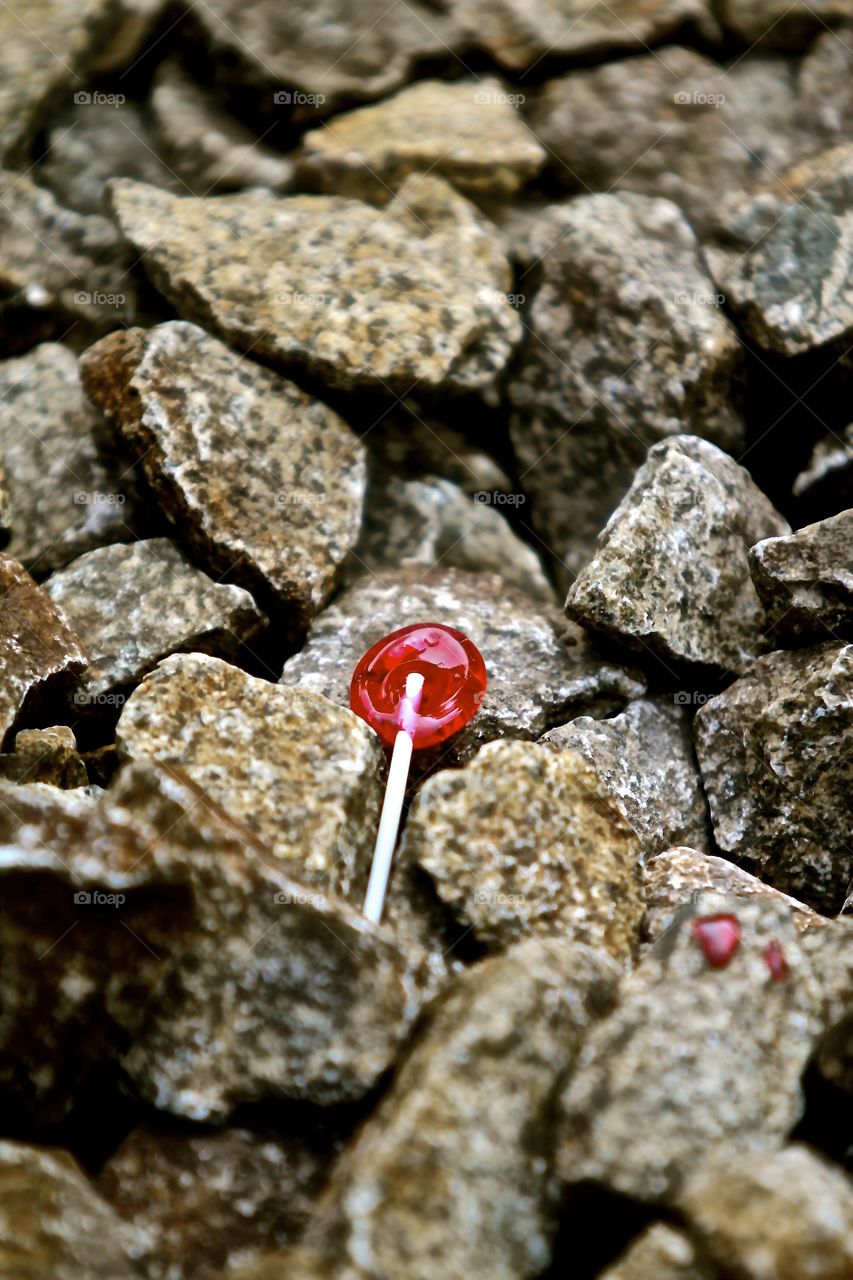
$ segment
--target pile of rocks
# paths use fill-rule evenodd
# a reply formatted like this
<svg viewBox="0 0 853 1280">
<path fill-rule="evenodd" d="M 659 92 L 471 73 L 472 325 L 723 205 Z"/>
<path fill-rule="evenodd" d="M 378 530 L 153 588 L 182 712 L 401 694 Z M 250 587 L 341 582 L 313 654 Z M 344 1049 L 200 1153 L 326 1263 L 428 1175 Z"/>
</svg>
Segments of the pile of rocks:
<svg viewBox="0 0 853 1280">
<path fill-rule="evenodd" d="M 43 1280 L 849 1280 L 853 1259 L 853 428 L 853 15 L 848 2 L 481 0 L 173 5 L 163 0 L 13 0 L 0 7 L 0 881 L 0 1276 Z M 458 627 L 484 655 L 489 687 L 472 723 L 414 769 L 382 925 L 361 914 L 388 762 L 376 736 L 349 708 L 349 679 L 360 656 L 385 633 L 421 620 Z"/>
</svg>

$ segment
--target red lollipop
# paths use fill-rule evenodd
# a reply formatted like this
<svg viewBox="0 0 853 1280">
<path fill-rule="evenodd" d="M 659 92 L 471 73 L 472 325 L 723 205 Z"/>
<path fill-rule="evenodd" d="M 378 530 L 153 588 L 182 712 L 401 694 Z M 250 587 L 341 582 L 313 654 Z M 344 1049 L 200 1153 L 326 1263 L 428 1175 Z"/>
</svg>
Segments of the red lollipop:
<svg viewBox="0 0 853 1280">
<path fill-rule="evenodd" d="M 385 745 L 393 751 L 363 914 L 376 923 L 380 918 L 400 817 L 412 751 L 433 747 L 447 740 L 465 726 L 478 711 L 486 686 L 486 667 L 476 646 L 460 632 L 439 623 L 420 623 L 401 628 L 380 640 L 365 653 L 354 670 L 350 691 L 350 708 L 373 728 Z"/>
</svg>

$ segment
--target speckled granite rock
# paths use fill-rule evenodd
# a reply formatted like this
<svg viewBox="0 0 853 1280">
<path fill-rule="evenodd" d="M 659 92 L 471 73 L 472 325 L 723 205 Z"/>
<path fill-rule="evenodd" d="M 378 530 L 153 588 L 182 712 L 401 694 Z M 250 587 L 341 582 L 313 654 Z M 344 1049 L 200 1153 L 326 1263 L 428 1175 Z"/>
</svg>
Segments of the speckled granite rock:
<svg viewBox="0 0 853 1280">
<path fill-rule="evenodd" d="M 831 433 L 820 440 L 814 448 L 807 467 L 794 481 L 793 491 L 803 523 L 813 522 L 853 506 L 853 422 L 840 433 Z"/>
<path fill-rule="evenodd" d="M 759 42 L 781 48 L 789 48 L 799 52 L 813 34 L 825 32 L 826 28 L 853 17 L 850 0 L 784 0 L 722 0 L 717 9 L 721 23 L 749 45 Z"/>
<path fill-rule="evenodd" d="M 123 758 L 152 758 L 179 766 L 233 817 L 245 823 L 268 846 L 276 861 L 301 881 L 321 886 L 325 892 L 362 895 L 381 799 L 382 751 L 375 735 L 355 715 L 306 690 L 281 687 L 250 675 L 216 658 L 193 654 L 168 657 L 143 681 L 124 705 L 115 736 Z"/>
<path fill-rule="evenodd" d="M 547 1265 L 556 1224 L 556 1189 L 551 1170 L 553 1093 L 562 1072 L 572 1064 L 587 1028 L 612 1007 L 617 969 L 598 953 L 554 939 L 547 946 L 532 938 L 471 968 L 442 998 L 389 1091 L 333 1174 L 328 1193 L 309 1229 L 307 1241 L 333 1260 L 341 1276 L 350 1265 L 357 1274 L 412 1280 L 441 1275 L 444 1280 L 515 1280 L 536 1276 Z"/>
<path fill-rule="evenodd" d="M 736 897 L 758 897 L 790 911 L 794 927 L 801 931 L 812 926 L 826 923 L 825 919 L 798 900 L 783 893 L 741 869 L 726 859 L 684 846 L 669 849 L 646 861 L 644 867 L 644 885 L 646 901 L 644 933 L 653 941 L 662 936 L 674 923 L 680 911 L 698 895 L 708 890 Z"/>
<path fill-rule="evenodd" d="M 488 4 L 483 0 L 452 0 L 451 11 L 471 40 L 483 47 L 501 64 L 515 70 L 535 65 L 548 56 L 562 57 L 597 53 L 634 47 L 649 47 L 685 25 L 697 27 L 709 35 L 715 30 L 709 7 L 701 0 L 667 0 L 651 6 L 639 0 L 620 0 L 613 6 L 599 0 L 559 0 L 555 3 L 539 0 L 532 4 L 519 0 L 500 0 Z"/>
<path fill-rule="evenodd" d="M 410 623 L 432 620 L 460 629 L 471 638 L 483 654 L 488 674 L 488 687 L 478 715 L 448 748 L 456 760 L 469 757 L 481 744 L 498 736 L 536 738 L 554 723 L 581 711 L 605 714 L 644 692 L 643 678 L 635 670 L 616 665 L 602 657 L 580 629 L 561 625 L 558 612 L 540 605 L 494 576 L 468 574 L 458 570 L 434 571 L 411 570 L 362 577 L 315 621 L 304 649 L 285 663 L 281 683 L 306 688 L 348 707 L 351 674 L 359 658 L 380 636 Z"/>
<path fill-rule="evenodd" d="M 324 1153 L 314 1150 L 307 1141 L 238 1129 L 192 1136 L 143 1128 L 133 1130 L 98 1174 L 98 1190 L 121 1217 L 147 1232 L 156 1246 L 156 1261 L 148 1270 L 152 1280 L 209 1280 L 270 1250 L 284 1247 L 301 1234 L 324 1176 Z"/>
<path fill-rule="evenodd" d="M 556 936 L 602 948 L 624 963 L 636 952 L 644 906 L 639 842 L 613 805 L 606 786 L 580 756 L 571 751 L 552 752 L 537 743 L 501 742 L 487 744 L 463 770 L 443 770 L 423 783 L 412 806 L 399 853 L 400 863 L 414 863 L 429 875 L 438 895 L 462 925 L 470 927 L 479 941 L 492 948 L 501 948 L 525 935 Z"/>
<path fill-rule="evenodd" d="M 338 116 L 304 135 L 296 160 L 298 182 L 306 188 L 356 196 L 383 204 L 411 173 L 431 172 L 446 179 L 471 199 L 489 202 L 509 199 L 540 170 L 546 155 L 515 110 L 511 91 L 493 77 L 448 82 L 433 80 L 416 82 L 383 102 Z"/>
<path fill-rule="evenodd" d="M 814 965 L 787 911 L 765 902 L 705 893 L 679 917 L 679 922 L 647 954 L 633 975 L 624 982 L 618 1009 L 590 1033 L 560 1102 L 562 1139 L 558 1167 L 567 1183 L 591 1179 L 621 1193 L 649 1201 L 671 1203 L 703 1154 L 725 1143 L 740 1150 L 779 1148 L 802 1111 L 800 1079 L 821 1030 L 824 1014 Z M 692 933 L 694 920 L 723 912 L 737 914 L 743 940 L 726 968 L 711 968 Z M 763 954 L 772 941 L 780 948 L 789 970 L 784 981 L 774 981 Z"/>
<path fill-rule="evenodd" d="M 353 574 L 411 565 L 459 569 L 473 572 L 498 574 L 504 581 L 538 600 L 555 605 L 555 593 L 533 548 L 520 539 L 503 515 L 497 492 L 483 491 L 471 498 L 446 479 L 428 475 L 420 480 L 405 480 L 391 476 L 386 483 L 374 482 L 366 509 L 366 522 L 356 553 Z"/>
<path fill-rule="evenodd" d="M 739 672 L 745 670 L 761 647 L 764 614 L 749 573 L 748 548 L 761 537 L 790 532 L 788 524 L 753 483 L 747 471 L 714 446 L 694 436 L 679 436 L 653 446 L 629 491 L 599 537 L 591 563 L 579 575 L 567 599 L 567 613 L 577 621 L 633 651 L 660 659 L 673 681 L 679 678 L 676 668 L 689 666 Z"/>
<path fill-rule="evenodd" d="M 750 551 L 750 570 L 777 643 L 853 638 L 853 513 L 852 509 L 797 530 L 793 535 L 761 541 Z"/>
<path fill-rule="evenodd" d="M 518 457 L 520 482 L 532 497 L 532 518 L 537 532 L 559 561 L 566 586 L 589 557 L 599 531 L 628 488 L 651 443 L 683 431 L 687 422 L 694 434 L 710 438 L 724 448 L 736 450 L 742 441 L 742 424 L 731 403 L 742 365 L 740 340 L 715 301 L 716 290 L 699 258 L 697 242 L 684 218 L 673 203 L 632 194 L 584 196 L 542 212 L 548 238 L 541 263 L 542 283 L 529 308 L 527 320 L 531 333 L 509 387 L 512 439 Z"/>
<path fill-rule="evenodd" d="M 21 716 L 33 714 L 43 702 L 60 694 L 85 667 L 87 659 L 77 638 L 65 624 L 48 596 L 40 590 L 19 563 L 8 556 L 0 555 L 0 696 L 0 744 L 8 745 L 12 728 Z"/>
<path fill-rule="evenodd" d="M 128 544 L 117 544 L 92 551 L 50 577 L 43 587 L 84 645 L 90 662 L 70 698 L 77 714 L 102 713 L 106 707 L 121 707 L 128 691 L 163 658 L 177 651 L 195 651 L 235 660 L 242 644 L 250 641 L 267 623 L 248 592 L 231 584 L 217 583 L 192 565 L 174 542 L 166 538 L 155 538 Z"/>
<path fill-rule="evenodd" d="M 580 754 L 602 781 L 607 796 L 635 832 L 646 858 L 677 842 L 706 844 L 711 836 L 709 816 L 695 758 L 687 712 L 669 695 L 633 700 L 622 714 L 601 721 L 583 716 L 549 731 L 539 742 L 557 751 L 569 749 Z"/>
<path fill-rule="evenodd" d="M 381 216 L 372 205 L 338 196 L 278 196 L 260 191 L 204 199 L 177 198 L 143 184 L 120 180 L 110 186 L 111 206 L 122 231 L 140 255 L 153 282 L 185 317 L 215 329 L 232 343 L 287 367 L 300 364 L 330 384 L 347 389 L 362 385 L 408 392 L 416 382 L 423 390 L 440 386 L 468 390 L 490 387 L 521 335 L 521 322 L 508 300 L 514 286 L 501 238 L 475 207 L 437 177 L 413 175 Z"/>
<path fill-rule="evenodd" d="M 0 1273 L 16 1280 L 102 1280 L 139 1280 L 145 1265 L 153 1260 L 151 1241 L 143 1232 L 123 1222 L 97 1194 L 75 1161 L 66 1152 L 3 1140 L 0 1146 Z"/>
<path fill-rule="evenodd" d="M 59 205 L 50 191 L 36 185 L 29 176 L 4 171 L 0 173 L 0 234 L 3 246 L 0 262 L 0 338 L 7 353 L 28 350 L 35 342 L 67 335 L 77 344 L 133 320 L 136 309 L 136 284 L 129 272 L 127 252 L 110 220 L 100 215 L 82 215 Z"/>
<path fill-rule="evenodd" d="M 111 335 L 85 353 L 80 366 L 87 393 L 116 421 L 155 494 L 185 540 L 217 578 L 224 574 L 274 599 L 290 627 L 301 630 L 332 592 L 339 567 L 359 535 L 366 475 L 363 446 L 337 414 L 287 380 L 242 358 L 194 325 L 173 321 L 148 331 L 132 330 Z"/>
<path fill-rule="evenodd" d="M 733 1160 L 730 1152 L 723 1150 L 707 1160 L 691 1177 L 681 1197 L 681 1208 L 691 1228 L 715 1264 L 746 1280 L 840 1280 L 853 1273 L 853 1188 L 843 1172 L 803 1145 L 796 1145 L 774 1153 L 744 1153 Z"/>
<path fill-rule="evenodd" d="M 750 154 L 738 135 L 736 111 L 728 76 L 718 64 L 684 48 L 670 46 L 627 62 L 620 60 L 589 70 L 576 70 L 547 82 L 538 93 L 532 94 L 525 110 L 532 129 L 548 149 L 549 169 L 564 188 L 583 191 L 623 190 L 667 198 L 679 205 L 694 227 L 703 227 L 715 214 L 722 191 L 743 191 L 750 179 Z"/>
<path fill-rule="evenodd" d="M 849 837 L 851 809 L 850 692 L 853 685 L 853 646 L 826 644 L 803 650 L 778 651 L 757 660 L 751 671 L 701 708 L 693 721 L 696 749 L 712 816 L 716 841 L 722 852 L 777 887 L 832 915 L 840 909 L 853 874 Z"/>
<path fill-rule="evenodd" d="M 255 186 L 277 191 L 286 190 L 293 181 L 293 164 L 291 159 L 274 151 L 257 139 L 251 131 L 221 107 L 216 96 L 188 77 L 177 60 L 171 59 L 160 65 L 155 75 L 150 102 L 158 145 L 165 159 L 184 187 L 201 196 Z"/>
<path fill-rule="evenodd" d="M 122 467 L 99 446 L 97 414 L 87 400 L 80 385 L 75 358 L 68 348 L 53 343 L 40 345 L 21 357 L 0 363 L 0 455 L 5 466 L 10 495 L 11 538 L 6 550 L 39 576 L 47 573 L 95 546 L 132 536 L 133 494 Z"/>
<path fill-rule="evenodd" d="M 614 1264 L 601 1273 L 600 1280 L 715 1280 L 712 1272 L 700 1261 L 694 1244 L 684 1232 L 664 1223 L 654 1223 L 638 1236 Z"/>
<path fill-rule="evenodd" d="M 85 765 L 77 750 L 77 744 L 73 730 L 66 726 L 60 725 L 51 728 L 24 730 L 16 734 L 13 753 L 0 755 L 0 776 L 3 780 L 24 783 L 45 783 L 65 789 L 87 787 L 89 781 Z"/>
</svg>

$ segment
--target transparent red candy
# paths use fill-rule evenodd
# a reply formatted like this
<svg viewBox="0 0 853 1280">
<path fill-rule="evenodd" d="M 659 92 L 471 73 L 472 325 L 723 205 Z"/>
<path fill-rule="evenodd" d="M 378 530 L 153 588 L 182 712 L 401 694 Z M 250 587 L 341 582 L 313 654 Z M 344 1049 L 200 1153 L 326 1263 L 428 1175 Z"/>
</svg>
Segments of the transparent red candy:
<svg viewBox="0 0 853 1280">
<path fill-rule="evenodd" d="M 382 638 L 367 651 L 356 666 L 350 689 L 350 708 L 373 728 L 385 745 L 392 746 L 400 728 L 407 728 L 416 750 L 436 746 L 454 735 L 471 720 L 479 708 L 487 681 L 485 665 L 477 647 L 461 633 L 442 624 L 420 623 L 401 628 Z M 406 697 L 406 680 L 414 672 L 423 676 L 423 687 L 414 706 Z"/>
<path fill-rule="evenodd" d="M 741 934 L 739 922 L 735 916 L 728 914 L 719 914 L 698 919 L 693 922 L 692 929 L 702 952 L 709 965 L 713 968 L 726 968 L 740 945 Z"/>
</svg>

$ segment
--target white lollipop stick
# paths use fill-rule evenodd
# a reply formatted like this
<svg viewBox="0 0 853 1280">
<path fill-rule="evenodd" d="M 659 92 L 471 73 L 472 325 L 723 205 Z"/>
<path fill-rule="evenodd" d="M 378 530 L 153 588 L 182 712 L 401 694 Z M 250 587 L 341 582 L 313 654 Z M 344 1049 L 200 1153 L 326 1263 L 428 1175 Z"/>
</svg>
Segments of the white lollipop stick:
<svg viewBox="0 0 853 1280">
<path fill-rule="evenodd" d="M 418 672 L 407 675 L 404 697 L 401 701 L 401 717 L 402 725 L 395 738 L 363 912 L 366 918 L 377 925 L 380 921 L 398 832 L 414 741 L 406 727 L 413 728 L 413 721 L 419 705 L 424 684 L 424 676 Z"/>
</svg>

